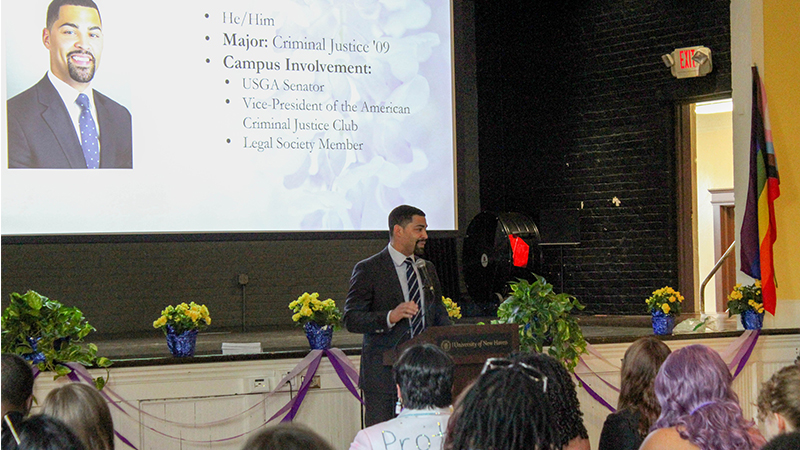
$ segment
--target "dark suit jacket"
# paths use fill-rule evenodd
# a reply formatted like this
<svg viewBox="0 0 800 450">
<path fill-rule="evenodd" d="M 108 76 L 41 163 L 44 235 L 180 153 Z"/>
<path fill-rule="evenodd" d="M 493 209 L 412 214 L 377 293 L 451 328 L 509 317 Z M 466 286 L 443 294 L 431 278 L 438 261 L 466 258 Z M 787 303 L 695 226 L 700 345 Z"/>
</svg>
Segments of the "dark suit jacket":
<svg viewBox="0 0 800 450">
<path fill-rule="evenodd" d="M 87 168 L 81 145 L 72 122 L 61 98 L 46 75 L 34 86 L 7 101 L 8 129 L 8 168 Z M 100 168 L 132 168 L 132 139 L 131 116 L 127 109 L 97 91 L 93 91 L 100 133 Z"/>
<path fill-rule="evenodd" d="M 387 322 L 387 314 L 404 300 L 402 287 L 388 249 L 384 248 L 381 252 L 356 264 L 350 282 L 350 287 L 344 308 L 343 321 L 347 331 L 364 334 L 361 359 L 360 386 L 362 390 L 392 394 L 396 392 L 395 384 L 393 380 L 391 366 L 383 366 L 383 353 L 410 339 L 410 324 L 408 320 L 402 320 L 389 329 Z M 431 263 L 426 261 L 428 270 L 434 286 L 434 293 L 431 300 L 430 290 L 426 292 L 426 304 L 425 309 L 427 326 L 442 326 L 451 324 L 445 307 L 441 300 L 442 296 L 440 283 L 434 267 Z"/>
</svg>

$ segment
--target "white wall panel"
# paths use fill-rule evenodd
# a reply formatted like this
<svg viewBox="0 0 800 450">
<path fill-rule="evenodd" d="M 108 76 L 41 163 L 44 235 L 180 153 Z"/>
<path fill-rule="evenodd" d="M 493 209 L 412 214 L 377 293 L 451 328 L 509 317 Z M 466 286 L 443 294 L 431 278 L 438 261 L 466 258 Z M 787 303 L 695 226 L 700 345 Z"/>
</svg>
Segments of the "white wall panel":
<svg viewBox="0 0 800 450">
<path fill-rule="evenodd" d="M 272 387 L 299 363 L 299 359 L 272 360 L 118 368 L 111 368 L 112 377 L 108 387 L 142 410 L 159 418 L 195 425 L 231 418 L 228 422 L 214 426 L 186 427 L 168 423 L 143 415 L 131 408 L 123 406 L 134 418 L 129 418 L 112 407 L 116 428 L 140 449 L 156 450 L 187 449 L 239 450 L 247 437 L 229 441 L 200 444 L 177 440 L 161 434 L 199 441 L 219 440 L 242 434 L 257 428 L 296 394 L 300 376 L 279 393 L 264 400 L 265 393 L 251 393 L 251 379 L 265 376 Z M 346 449 L 361 426 L 360 405 L 344 387 L 327 359 L 323 358 L 319 370 L 320 388 L 310 390 L 295 420 L 313 427 L 337 449 Z M 800 335 L 775 335 L 760 337 L 748 363 L 734 384 L 747 418 L 756 416 L 755 403 L 760 385 L 776 371 L 794 361 L 800 347 Z M 588 366 L 612 385 L 619 387 L 619 363 L 629 343 L 595 345 L 607 363 L 592 355 L 583 355 Z M 597 447 L 601 430 L 609 411 L 593 399 L 584 389 L 579 387 L 578 394 L 593 449 Z M 612 405 L 616 407 L 617 393 L 584 368 L 579 368 L 576 373 Z M 692 344 L 701 343 L 723 352 L 735 338 L 710 338 L 699 340 L 683 340 L 665 341 L 673 350 Z M 35 394 L 40 403 L 52 388 L 69 380 L 62 379 L 55 382 L 45 374 L 37 380 Z M 349 357 L 357 367 L 360 357 Z M 102 375 L 105 371 L 92 371 L 94 376 Z M 117 449 L 127 448 L 119 440 Z"/>
</svg>

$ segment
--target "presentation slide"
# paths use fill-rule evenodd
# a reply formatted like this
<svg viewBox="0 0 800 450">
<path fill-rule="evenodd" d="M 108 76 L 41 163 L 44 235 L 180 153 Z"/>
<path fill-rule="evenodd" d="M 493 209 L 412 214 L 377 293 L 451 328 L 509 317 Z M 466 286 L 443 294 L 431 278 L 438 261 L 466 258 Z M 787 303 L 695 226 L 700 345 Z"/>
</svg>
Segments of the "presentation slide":
<svg viewBox="0 0 800 450">
<path fill-rule="evenodd" d="M 3 235 L 190 233 L 292 231 L 386 230 L 389 210 L 403 203 L 424 209 L 430 229 L 453 230 L 456 226 L 456 203 L 452 7 L 449 0 L 130 1 L 95 0 L 99 9 L 63 5 L 48 25 L 48 0 L 3 0 L 2 7 L 2 85 L 3 95 L 1 183 Z"/>
</svg>

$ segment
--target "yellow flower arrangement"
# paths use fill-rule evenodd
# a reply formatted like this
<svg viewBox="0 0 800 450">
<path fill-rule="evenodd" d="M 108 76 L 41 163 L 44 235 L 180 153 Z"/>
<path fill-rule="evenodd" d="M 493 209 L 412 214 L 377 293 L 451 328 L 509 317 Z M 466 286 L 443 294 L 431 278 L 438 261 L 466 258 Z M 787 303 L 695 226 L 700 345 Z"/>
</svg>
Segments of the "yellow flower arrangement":
<svg viewBox="0 0 800 450">
<path fill-rule="evenodd" d="M 652 312 L 660 310 L 665 314 L 674 315 L 680 315 L 681 304 L 684 298 L 679 292 L 668 286 L 667 286 L 652 292 L 654 293 L 646 300 L 649 310 Z"/>
<path fill-rule="evenodd" d="M 760 280 L 756 280 L 752 285 L 743 286 L 740 284 L 736 284 L 731 292 L 728 296 L 728 306 L 729 316 L 740 314 L 747 310 L 752 310 L 760 314 L 764 313 L 762 293 Z"/>
<path fill-rule="evenodd" d="M 460 306 L 450 298 L 442 296 L 442 301 L 447 311 L 449 317 L 454 319 L 458 319 L 462 318 Z"/>
<path fill-rule="evenodd" d="M 327 325 L 333 326 L 335 330 L 340 329 L 341 313 L 333 299 L 319 300 L 319 293 L 314 293 L 310 294 L 306 292 L 296 300 L 289 303 L 288 307 L 293 313 L 292 320 L 299 325 L 303 325 L 307 322 L 314 322 L 323 327 Z"/>
<path fill-rule="evenodd" d="M 211 324 L 211 318 L 208 308 L 204 305 L 199 305 L 194 302 L 188 304 L 184 302 L 175 306 L 169 305 L 161 312 L 161 316 L 153 322 L 154 328 L 162 328 L 166 335 L 168 326 L 174 329 L 175 333 L 179 334 L 183 332 L 196 329 L 200 330 Z"/>
</svg>

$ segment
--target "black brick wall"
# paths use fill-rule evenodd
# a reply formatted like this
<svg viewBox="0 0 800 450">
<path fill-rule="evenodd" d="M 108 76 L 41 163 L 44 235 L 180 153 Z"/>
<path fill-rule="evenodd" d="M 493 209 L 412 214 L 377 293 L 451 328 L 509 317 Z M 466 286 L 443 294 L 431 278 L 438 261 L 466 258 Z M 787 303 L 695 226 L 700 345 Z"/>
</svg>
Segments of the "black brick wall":
<svg viewBox="0 0 800 450">
<path fill-rule="evenodd" d="M 521 211 L 537 221 L 541 210 L 579 208 L 581 245 L 562 249 L 565 268 L 564 290 L 580 298 L 589 313 L 644 313 L 643 301 L 652 290 L 667 285 L 678 287 L 675 190 L 674 103 L 731 91 L 729 1 L 710 0 L 699 3 L 680 0 L 603 0 L 599 1 L 476 2 L 476 37 L 478 44 L 478 68 L 481 174 L 481 205 L 484 210 Z M 677 48 L 704 44 L 713 51 L 713 72 L 706 77 L 678 80 L 672 77 L 660 56 Z M 559 249 L 545 248 L 545 277 L 559 287 Z M 611 202 L 618 197 L 619 207 Z"/>
</svg>

